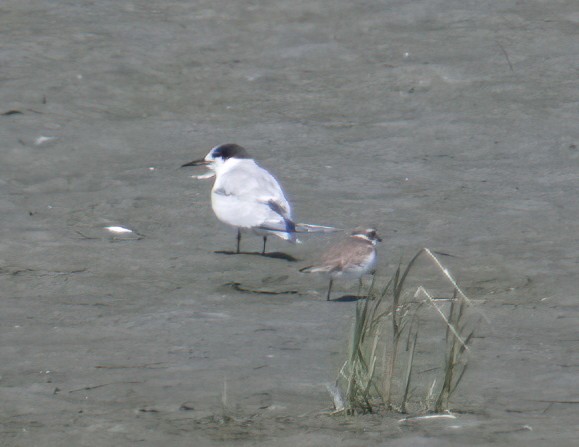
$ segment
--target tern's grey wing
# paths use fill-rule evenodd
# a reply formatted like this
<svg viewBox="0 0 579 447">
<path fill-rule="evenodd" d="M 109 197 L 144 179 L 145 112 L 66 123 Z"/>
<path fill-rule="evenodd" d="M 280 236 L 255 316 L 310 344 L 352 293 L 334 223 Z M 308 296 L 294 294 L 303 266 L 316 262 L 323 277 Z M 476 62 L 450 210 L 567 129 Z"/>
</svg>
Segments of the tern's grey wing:
<svg viewBox="0 0 579 447">
<path fill-rule="evenodd" d="M 291 208 L 277 180 L 267 171 L 254 163 L 248 163 L 230 171 L 220 179 L 219 186 L 215 192 L 220 194 L 237 196 L 242 201 L 261 203 L 270 208 L 277 214 L 281 214 L 284 218 L 291 219 Z"/>
<path fill-rule="evenodd" d="M 244 161 L 221 175 L 218 175 L 212 191 L 212 206 L 215 213 L 221 221 L 237 227 L 259 229 L 272 232 L 282 238 L 290 234 L 294 234 L 295 226 L 291 220 L 291 210 L 281 188 L 273 176 L 250 160 Z"/>
</svg>

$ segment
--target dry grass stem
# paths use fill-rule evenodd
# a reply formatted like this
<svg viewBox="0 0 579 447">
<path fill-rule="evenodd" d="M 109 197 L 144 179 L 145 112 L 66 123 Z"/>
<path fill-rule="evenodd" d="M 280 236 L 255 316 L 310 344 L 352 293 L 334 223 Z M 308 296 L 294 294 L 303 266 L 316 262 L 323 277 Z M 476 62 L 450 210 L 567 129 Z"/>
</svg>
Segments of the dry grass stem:
<svg viewBox="0 0 579 447">
<path fill-rule="evenodd" d="M 451 398 L 457 389 L 467 369 L 467 362 L 475 327 L 479 320 L 473 317 L 475 313 L 472 301 L 466 296 L 449 271 L 430 249 L 424 248 L 417 252 L 403 269 L 401 262 L 392 276 L 383 287 L 379 287 L 375 277 L 370 287 L 367 299 L 358 301 L 351 336 L 348 356 L 339 372 L 335 386 L 329 389 L 337 413 L 357 414 L 381 410 L 420 413 L 441 413 L 448 410 Z M 417 274 L 418 266 L 417 261 L 422 257 L 431 260 L 435 268 L 434 286 L 432 275 Z M 450 288 L 446 295 L 439 289 Z"/>
</svg>

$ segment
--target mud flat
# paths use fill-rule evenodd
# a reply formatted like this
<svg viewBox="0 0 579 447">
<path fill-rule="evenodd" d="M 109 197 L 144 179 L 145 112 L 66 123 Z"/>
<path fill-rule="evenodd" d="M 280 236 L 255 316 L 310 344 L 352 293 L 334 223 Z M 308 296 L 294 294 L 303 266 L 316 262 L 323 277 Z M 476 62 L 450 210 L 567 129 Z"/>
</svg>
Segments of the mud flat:
<svg viewBox="0 0 579 447">
<path fill-rule="evenodd" d="M 577 203 L 579 150 L 577 33 L 579 18 L 576 1 L 388 1 L 366 2 L 332 1 L 63 1 L 5 0 L 0 5 L 0 221 L 0 340 L 0 438 L 3 446 L 218 445 L 319 446 L 577 445 L 579 393 L 577 274 L 579 219 Z M 489 320 L 473 344 L 473 360 L 454 404 L 456 419 L 399 422 L 400 416 L 328 417 L 332 402 L 324 384 L 333 381 L 344 356 L 355 304 L 350 300 L 324 301 L 325 280 L 297 273 L 330 239 L 311 237 L 296 247 L 272 240 L 270 249 L 293 256 L 297 261 L 252 255 L 230 256 L 214 252 L 234 249 L 234 233 L 219 224 L 210 211 L 210 181 L 199 181 L 178 167 L 223 142 L 241 143 L 284 184 L 299 221 L 350 228 L 364 223 L 378 227 L 385 240 L 380 249 L 379 274 L 385 277 L 423 246 L 453 254 L 448 266 Z M 261 239 L 246 237 L 243 250 L 259 251 Z M 336 284 L 336 294 L 351 295 L 355 284 Z M 108 226 L 128 227 L 132 233 L 110 233 Z"/>
</svg>

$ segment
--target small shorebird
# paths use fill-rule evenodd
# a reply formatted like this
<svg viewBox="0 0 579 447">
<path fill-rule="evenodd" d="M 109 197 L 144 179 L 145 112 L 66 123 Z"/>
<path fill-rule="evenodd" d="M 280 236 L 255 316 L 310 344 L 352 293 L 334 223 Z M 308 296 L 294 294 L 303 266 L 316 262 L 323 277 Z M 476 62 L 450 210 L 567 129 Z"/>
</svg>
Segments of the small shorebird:
<svg viewBox="0 0 579 447">
<path fill-rule="evenodd" d="M 362 276 L 367 273 L 373 273 L 376 263 L 376 250 L 375 246 L 381 239 L 374 228 L 358 228 L 353 230 L 350 236 L 335 245 L 331 246 L 321 257 L 321 261 L 317 264 L 303 268 L 299 271 L 307 273 L 323 273 L 329 276 L 329 286 L 326 298 L 329 301 L 334 279 L 342 278 L 359 278 L 360 290 L 362 285 Z"/>
<path fill-rule="evenodd" d="M 244 148 L 236 144 L 224 144 L 215 147 L 202 159 L 186 163 L 181 167 L 204 165 L 211 171 L 196 178 L 202 179 L 216 177 L 211 193 L 211 200 L 213 211 L 219 220 L 237 229 L 237 246 L 236 253 L 240 253 L 241 232 L 250 231 L 263 237 L 263 247 L 262 254 L 265 254 L 267 238 L 271 234 L 293 243 L 299 242 L 295 233 L 322 232 L 339 231 L 332 227 L 294 223 L 291 216 L 291 208 L 278 181 L 266 170 L 261 167 L 252 159 Z"/>
</svg>

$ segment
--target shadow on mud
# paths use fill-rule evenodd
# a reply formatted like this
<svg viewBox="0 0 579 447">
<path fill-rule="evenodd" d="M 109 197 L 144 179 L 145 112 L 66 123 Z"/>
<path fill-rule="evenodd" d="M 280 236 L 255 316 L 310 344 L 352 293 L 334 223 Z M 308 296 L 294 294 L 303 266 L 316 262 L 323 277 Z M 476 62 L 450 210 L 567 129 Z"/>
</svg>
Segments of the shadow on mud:
<svg viewBox="0 0 579 447">
<path fill-rule="evenodd" d="M 238 253 L 234 251 L 223 251 L 221 250 L 213 252 L 217 254 L 232 255 L 248 255 L 265 257 L 275 259 L 279 259 L 284 260 L 290 262 L 297 262 L 298 259 L 288 254 L 281 252 L 270 252 L 266 253 L 256 252 L 240 252 Z"/>
</svg>

